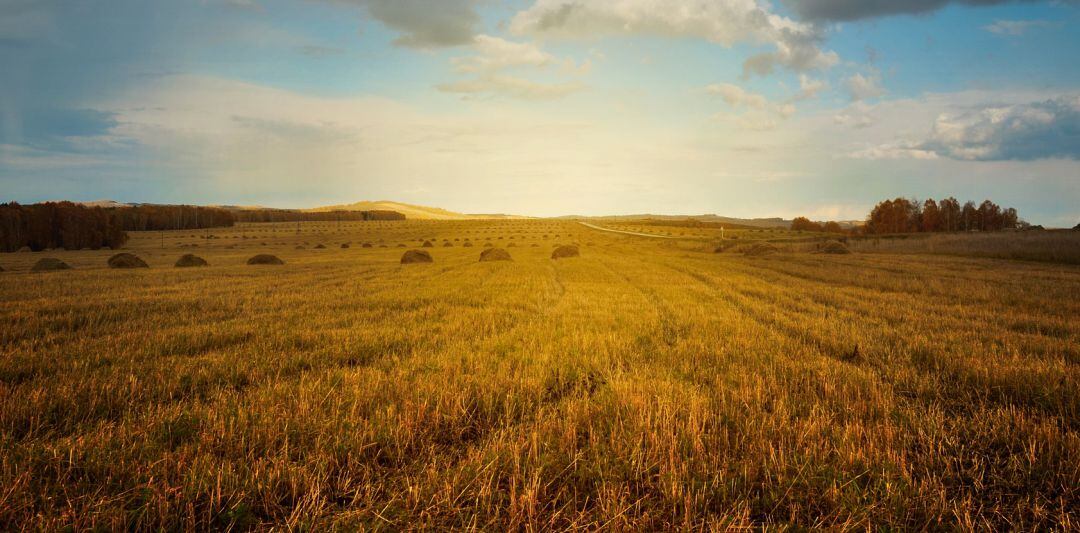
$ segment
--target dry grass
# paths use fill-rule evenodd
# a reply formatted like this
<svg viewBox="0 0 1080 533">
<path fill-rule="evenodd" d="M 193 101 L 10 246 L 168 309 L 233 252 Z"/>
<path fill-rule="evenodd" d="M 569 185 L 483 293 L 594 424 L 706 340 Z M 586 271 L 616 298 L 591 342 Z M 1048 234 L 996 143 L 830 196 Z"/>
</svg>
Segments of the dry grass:
<svg viewBox="0 0 1080 533">
<path fill-rule="evenodd" d="M 1080 231 L 1068 230 L 999 232 L 990 233 L 912 235 L 881 238 L 870 237 L 851 241 L 848 245 L 857 251 L 895 253 L 918 253 L 969 256 L 1074 264 L 1080 264 Z"/>
<path fill-rule="evenodd" d="M 821 527 L 919 529 L 1077 529 L 1080 522 L 1080 270 L 1074 266 L 931 255 L 779 253 L 765 257 L 704 253 L 549 221 L 461 221 L 311 225 L 298 236 L 291 225 L 250 226 L 213 232 L 219 239 L 141 233 L 128 246 L 152 267 L 118 272 L 104 267 L 109 252 L 49 252 L 77 268 L 47 275 L 28 274 L 39 253 L 0 255 L 0 371 L 0 529 L 384 529 L 680 529 L 797 524 Z M 513 235 L 521 243 L 511 264 L 482 263 L 465 247 L 439 248 L 431 268 L 402 268 L 399 249 L 293 250 L 298 243 L 348 239 L 419 243 L 421 238 L 496 239 Z M 551 261 L 545 234 L 598 243 L 574 261 Z M 172 269 L 180 246 L 196 241 L 211 267 Z M 269 270 L 243 266 L 254 251 L 277 253 L 287 264 Z"/>
</svg>

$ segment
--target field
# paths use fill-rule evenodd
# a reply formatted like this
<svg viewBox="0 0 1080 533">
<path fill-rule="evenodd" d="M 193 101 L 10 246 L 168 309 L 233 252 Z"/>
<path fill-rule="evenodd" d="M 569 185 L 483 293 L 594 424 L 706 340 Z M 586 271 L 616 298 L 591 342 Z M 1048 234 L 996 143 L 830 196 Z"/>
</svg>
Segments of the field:
<svg viewBox="0 0 1080 533">
<path fill-rule="evenodd" d="M 126 248 L 149 262 L 150 269 L 105 269 L 111 250 L 0 254 L 0 526 L 0 530 L 247 529 L 566 529 L 667 530 L 796 524 L 840 528 L 1077 530 L 1080 523 L 1080 267 L 1068 264 L 920 253 L 884 247 L 842 256 L 792 250 L 762 257 L 712 252 L 712 233 L 662 240 L 606 233 L 563 220 L 471 220 L 244 226 L 209 231 L 136 234 Z M 434 264 L 400 265 L 401 253 L 430 239 Z M 479 263 L 476 259 L 488 241 L 511 252 L 514 262 Z M 74 270 L 30 274 L 30 265 L 46 256 L 61 258 Z M 552 261 L 553 243 L 580 243 L 581 257 Z M 201 255 L 210 267 L 182 269 L 171 266 L 183 252 Z M 277 254 L 283 266 L 247 266 L 245 260 L 258 252 Z"/>
</svg>

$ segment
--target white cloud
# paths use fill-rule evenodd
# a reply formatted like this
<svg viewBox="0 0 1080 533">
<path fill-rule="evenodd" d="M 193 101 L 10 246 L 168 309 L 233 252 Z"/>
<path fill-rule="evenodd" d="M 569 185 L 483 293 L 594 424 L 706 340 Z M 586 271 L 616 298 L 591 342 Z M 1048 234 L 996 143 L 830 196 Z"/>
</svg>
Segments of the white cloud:
<svg viewBox="0 0 1080 533">
<path fill-rule="evenodd" d="M 795 100 L 807 100 L 815 98 L 820 92 L 828 87 L 828 85 L 826 81 L 811 78 L 805 74 L 799 74 L 800 90 L 794 97 Z"/>
<path fill-rule="evenodd" d="M 900 142 L 898 143 L 885 144 L 877 146 L 870 146 L 852 152 L 846 155 L 853 159 L 877 160 L 894 159 L 909 159 L 932 160 L 938 159 L 938 155 L 932 151 L 923 149 L 916 143 L 910 143 Z"/>
<path fill-rule="evenodd" d="M 446 83 L 437 85 L 437 89 L 443 92 L 460 94 L 470 96 L 493 95 L 500 95 L 529 100 L 547 100 L 561 98 L 582 90 L 586 86 L 579 82 L 555 83 L 541 83 L 519 77 L 493 74 L 474 79 Z"/>
<path fill-rule="evenodd" d="M 531 43 L 518 43 L 487 35 L 477 35 L 472 46 L 477 54 L 470 56 L 452 58 L 451 62 L 457 72 L 466 73 L 485 73 L 513 67 L 523 66 L 542 67 L 557 61 L 553 56 Z"/>
<path fill-rule="evenodd" d="M 519 43 L 488 35 L 480 35 L 475 38 L 472 48 L 475 53 L 469 56 L 453 57 L 451 63 L 458 74 L 472 74 L 474 78 L 439 84 L 435 87 L 442 92 L 462 94 L 471 97 L 479 97 L 487 95 L 499 95 L 534 100 L 557 99 L 581 90 L 585 85 L 578 81 L 543 83 L 518 75 L 507 74 L 507 71 L 526 69 L 544 69 L 549 66 L 560 65 L 562 73 L 577 76 L 587 74 L 592 66 L 588 60 L 577 66 L 572 60 L 561 60 L 532 43 Z"/>
<path fill-rule="evenodd" d="M 1047 29 L 1059 26 L 1061 24 L 1043 20 L 997 20 L 993 23 L 982 28 L 992 33 L 1003 36 L 1021 36 L 1033 29 Z"/>
<path fill-rule="evenodd" d="M 818 47 L 822 37 L 818 27 L 801 23 L 773 13 L 768 5 L 754 0 L 537 0 L 531 7 L 518 13 L 511 22 L 511 31 L 517 34 L 570 39 L 591 39 L 601 35 L 649 35 L 665 37 L 692 37 L 727 46 L 743 43 L 774 45 L 775 51 L 754 56 L 744 64 L 744 74 L 767 75 L 777 66 L 799 71 L 829 68 L 839 60 L 835 53 L 823 51 Z"/>
<path fill-rule="evenodd" d="M 746 109 L 743 114 L 719 113 L 713 118 L 734 122 L 744 129 L 761 130 L 773 129 L 796 112 L 794 104 L 787 102 L 773 102 L 763 95 L 748 91 L 736 85 L 727 83 L 720 83 L 707 86 L 706 93 L 718 96 L 733 109 Z"/>
<path fill-rule="evenodd" d="M 881 84 L 881 79 L 880 74 L 875 71 L 865 75 L 857 73 L 848 78 L 846 82 L 846 86 L 852 99 L 857 101 L 871 99 L 879 97 L 886 93 Z"/>
<path fill-rule="evenodd" d="M 747 91 L 736 85 L 725 83 L 720 83 L 707 86 L 706 90 L 709 94 L 718 95 L 729 105 L 733 107 L 747 106 L 759 109 L 764 109 L 769 103 L 768 99 L 763 95 Z"/>
<path fill-rule="evenodd" d="M 837 125 L 846 126 L 857 129 L 870 127 L 876 123 L 877 121 L 871 113 L 872 107 L 860 101 L 856 101 L 850 106 L 834 115 L 833 120 Z"/>
<path fill-rule="evenodd" d="M 1030 161 L 1046 159 L 1080 160 L 1080 95 L 967 91 L 960 93 L 928 95 L 921 100 L 909 100 L 886 102 L 873 106 L 853 105 L 847 113 L 852 116 L 872 113 L 881 117 L 866 127 L 871 132 L 861 135 L 867 142 L 849 153 L 850 157 L 862 159 L 948 159 L 960 161 Z M 883 138 L 891 132 L 891 138 Z"/>
<path fill-rule="evenodd" d="M 1045 101 L 1011 105 L 989 104 L 953 114 L 943 114 L 938 117 L 928 138 L 921 144 L 925 148 L 946 157 L 964 160 L 1029 160 L 1047 158 L 1080 159 L 1080 95 L 1058 97 Z"/>
</svg>

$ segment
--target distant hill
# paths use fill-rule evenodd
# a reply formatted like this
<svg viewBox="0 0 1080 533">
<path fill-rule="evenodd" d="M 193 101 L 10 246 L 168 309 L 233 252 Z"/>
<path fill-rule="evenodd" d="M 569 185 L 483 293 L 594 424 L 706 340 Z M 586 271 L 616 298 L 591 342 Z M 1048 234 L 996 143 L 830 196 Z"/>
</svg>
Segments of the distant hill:
<svg viewBox="0 0 1080 533">
<path fill-rule="evenodd" d="M 675 221 L 695 220 L 700 222 L 728 224 L 735 226 L 741 226 L 753 228 L 789 228 L 792 221 L 779 218 L 764 218 L 744 219 L 720 216 L 715 214 L 693 215 L 668 215 L 646 214 L 636 214 L 634 215 L 594 216 L 567 216 L 558 218 L 580 220 L 615 221 L 648 220 Z"/>
<path fill-rule="evenodd" d="M 116 208 L 121 207 L 128 207 L 131 205 L 111 200 L 96 200 L 98 201 L 82 202 L 76 202 L 77 204 L 89 207 Z"/>
<path fill-rule="evenodd" d="M 378 201 L 363 201 L 350 204 L 319 207 L 305 210 L 311 212 L 342 211 L 361 211 L 384 210 L 393 211 L 404 214 L 408 219 L 445 220 L 507 219 L 512 218 L 527 218 L 512 215 L 496 214 L 465 214 L 434 207 L 412 205 L 399 202 L 382 200 Z"/>
</svg>

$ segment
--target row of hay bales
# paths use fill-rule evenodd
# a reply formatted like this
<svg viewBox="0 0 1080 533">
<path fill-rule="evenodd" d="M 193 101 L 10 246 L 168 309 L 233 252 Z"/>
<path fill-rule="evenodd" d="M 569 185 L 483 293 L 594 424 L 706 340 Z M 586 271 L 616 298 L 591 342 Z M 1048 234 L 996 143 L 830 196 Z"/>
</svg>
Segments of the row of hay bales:
<svg viewBox="0 0 1080 533">
<path fill-rule="evenodd" d="M 401 258 L 401 264 L 433 263 L 434 259 L 428 251 L 420 249 L 406 251 Z M 481 252 L 479 262 L 505 261 L 512 261 L 513 259 L 509 252 L 503 248 L 491 247 L 493 248 L 487 248 Z M 581 256 L 578 247 L 574 245 L 564 245 L 556 248 L 551 255 L 551 259 L 555 260 Z"/>
<path fill-rule="evenodd" d="M 147 263 L 136 255 L 129 253 L 118 253 L 108 259 L 107 264 L 109 268 L 118 269 L 149 268 Z M 56 271 L 73 269 L 70 265 L 58 258 L 43 258 L 35 263 L 31 270 L 37 272 Z M 197 267 L 208 266 L 207 261 L 200 257 L 190 254 L 185 254 L 176 261 L 175 267 Z"/>
<path fill-rule="evenodd" d="M 148 264 L 136 255 L 129 253 L 119 253 L 110 257 L 107 263 L 110 268 L 117 269 L 150 268 Z M 60 259 L 52 258 L 43 258 L 32 267 L 32 271 L 37 272 L 67 270 L 73 268 Z M 499 261 L 513 261 L 512 257 L 506 249 L 492 247 L 484 250 L 480 255 L 480 262 Z M 403 264 L 424 263 L 430 263 L 434 261 L 430 253 L 424 250 L 408 250 L 399 261 Z M 185 254 L 178 259 L 174 266 L 179 268 L 208 266 L 208 262 L 201 257 L 191 254 Z M 284 261 L 274 255 L 268 254 L 258 254 L 248 259 L 246 263 L 250 265 L 285 265 Z M 580 256 L 579 247 L 572 245 L 564 245 L 556 248 L 551 255 L 551 259 L 560 259 Z"/>
<path fill-rule="evenodd" d="M 756 257 L 769 255 L 782 251 L 779 247 L 769 242 L 762 241 L 749 244 L 730 246 L 721 245 L 714 250 L 715 253 L 723 253 L 727 252 L 738 253 L 751 257 Z M 853 253 L 844 243 L 835 240 L 831 240 L 823 243 L 818 243 L 811 253 L 831 254 L 836 255 Z"/>
</svg>

